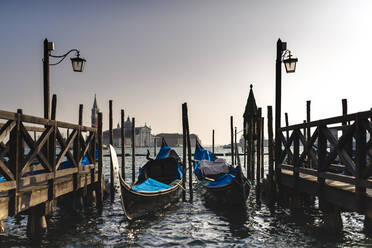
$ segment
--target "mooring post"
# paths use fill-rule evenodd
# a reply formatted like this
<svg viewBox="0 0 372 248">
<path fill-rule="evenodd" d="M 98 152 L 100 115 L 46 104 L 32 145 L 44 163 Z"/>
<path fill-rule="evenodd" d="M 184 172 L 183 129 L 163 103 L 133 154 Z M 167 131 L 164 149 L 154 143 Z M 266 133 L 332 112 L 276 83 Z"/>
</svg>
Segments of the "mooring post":
<svg viewBox="0 0 372 248">
<path fill-rule="evenodd" d="M 364 222 L 364 230 L 366 234 L 370 237 L 372 237 L 372 210 L 368 210 L 365 215 Z"/>
<path fill-rule="evenodd" d="M 186 148 L 187 144 L 186 139 L 187 139 L 186 130 L 186 117 L 185 108 L 185 104 L 186 103 L 182 104 L 182 115 L 183 133 L 183 160 L 182 175 L 183 173 L 182 183 L 183 189 L 187 188 L 186 187 L 186 176 L 187 156 L 186 152 L 187 152 Z M 184 189 L 183 191 L 182 197 L 183 201 L 186 201 L 186 191 Z"/>
<path fill-rule="evenodd" d="M 0 222 L 0 233 L 4 233 L 6 231 L 6 227 L 5 224 L 4 219 L 1 219 Z"/>
<path fill-rule="evenodd" d="M 247 143 L 246 139 L 244 137 L 243 152 L 243 156 L 244 164 L 244 168 L 246 168 L 247 160 L 246 155 L 247 155 L 246 151 L 247 147 L 246 143 Z"/>
<path fill-rule="evenodd" d="M 113 101 L 111 100 L 109 100 L 109 139 L 110 145 L 114 146 L 113 139 Z M 114 199 L 115 193 L 114 180 L 113 163 L 111 157 L 110 158 L 110 189 L 111 201 L 115 200 Z"/>
<path fill-rule="evenodd" d="M 346 141 L 345 149 L 351 158 L 353 158 L 352 155 L 352 139 L 350 139 Z M 347 99 L 342 99 L 342 115 L 345 116 L 346 116 L 348 112 Z M 347 128 L 349 124 L 347 121 L 343 121 L 342 124 L 343 135 L 345 133 Z"/>
<path fill-rule="evenodd" d="M 355 165 L 356 180 L 355 189 L 360 198 L 361 197 L 364 196 L 366 192 L 366 188 L 365 186 L 361 186 L 364 178 L 365 171 L 367 167 L 366 161 L 367 153 L 366 131 L 365 127 L 364 127 L 363 123 L 366 119 L 361 118 L 359 114 L 357 115 L 356 126 L 355 136 L 356 142 L 356 152 Z"/>
<path fill-rule="evenodd" d="M 187 140 L 188 158 L 188 162 L 189 180 L 189 184 L 190 198 L 190 202 L 194 201 L 193 200 L 192 180 L 192 170 L 191 151 L 191 145 L 189 128 L 188 113 L 187 103 L 183 103 L 185 104 L 185 123 Z"/>
<path fill-rule="evenodd" d="M 76 212 L 76 210 L 80 210 L 83 208 L 82 203 L 82 196 L 80 188 L 81 180 L 81 150 L 81 134 L 82 136 L 81 130 L 83 119 L 83 104 L 79 104 L 79 115 L 78 124 L 79 126 L 77 131 L 77 135 L 74 141 L 74 157 L 78 167 L 78 173 L 74 174 L 74 182 L 73 203 L 73 208 Z"/>
<path fill-rule="evenodd" d="M 234 136 L 233 131 L 234 133 L 233 128 L 233 116 L 230 116 L 230 125 L 231 141 L 231 163 L 233 166 L 234 162 Z"/>
<path fill-rule="evenodd" d="M 273 125 L 272 110 L 272 106 L 268 106 L 267 109 L 267 116 L 268 122 L 267 120 L 268 126 L 268 159 L 269 179 L 270 188 L 269 191 L 269 205 L 273 206 L 275 202 L 276 196 L 276 192 L 274 178 L 274 152 L 273 131 Z"/>
<path fill-rule="evenodd" d="M 215 131 L 213 128 L 212 133 L 212 152 L 214 155 L 215 151 L 214 139 L 215 135 Z"/>
<path fill-rule="evenodd" d="M 264 171 L 265 173 L 264 168 L 264 117 L 262 117 L 261 120 L 261 143 L 260 141 L 261 145 L 261 160 L 260 158 L 261 164 L 261 173 L 260 173 L 262 181 L 264 178 Z"/>
<path fill-rule="evenodd" d="M 157 140 L 155 136 L 154 138 L 154 142 L 153 140 L 154 144 L 153 143 L 154 147 L 154 158 L 156 156 L 157 150 L 156 152 Z"/>
<path fill-rule="evenodd" d="M 135 118 L 132 118 L 132 138 L 131 136 L 132 140 L 131 142 L 132 144 L 132 185 L 134 185 L 135 181 Z"/>
<path fill-rule="evenodd" d="M 122 108 L 121 113 L 121 148 L 122 160 L 121 171 L 121 175 L 124 181 L 125 179 L 125 135 L 124 118 L 124 111 Z"/>
<path fill-rule="evenodd" d="M 49 154 L 48 159 L 50 164 L 52 168 L 53 177 L 52 178 L 48 180 L 48 201 L 50 201 L 46 203 L 46 206 L 49 205 L 52 207 L 47 210 L 53 211 L 54 202 L 55 194 L 54 183 L 56 175 L 56 134 L 57 128 L 56 121 L 54 124 L 52 133 L 50 134 L 49 143 Z M 55 121 L 56 119 L 56 115 L 57 97 L 54 93 L 52 99 L 51 120 Z"/>
<path fill-rule="evenodd" d="M 103 132 L 102 128 L 103 124 L 102 119 L 102 114 L 100 111 L 98 114 L 98 127 L 97 131 L 98 151 L 98 183 L 97 187 L 98 195 L 98 203 L 97 205 L 99 209 L 102 209 L 103 201 L 103 183 L 104 183 L 102 179 L 103 175 Z"/>
<path fill-rule="evenodd" d="M 260 108 L 258 108 L 257 113 L 257 141 L 256 146 L 257 146 L 256 150 L 257 152 L 256 157 L 257 155 L 256 168 L 256 181 L 257 179 L 256 188 L 256 193 L 259 193 L 260 191 L 260 184 L 261 174 L 260 176 L 261 171 L 260 167 L 261 163 L 261 121 L 262 109 Z"/>
<path fill-rule="evenodd" d="M 287 128 L 289 125 L 288 114 L 286 111 L 285 116 L 285 122 Z M 286 139 L 288 142 L 289 138 L 289 130 L 286 130 Z"/>
<path fill-rule="evenodd" d="M 29 211 L 26 233 L 27 237 L 28 237 L 34 240 L 38 240 L 40 239 L 42 234 L 46 232 L 47 224 L 44 213 L 44 207 L 46 207 L 42 204 L 38 205 L 30 208 Z"/>
<path fill-rule="evenodd" d="M 234 146 L 238 147 L 237 144 L 237 127 L 235 127 L 234 140 L 235 140 L 234 145 Z M 237 152 L 234 157 L 234 164 L 237 165 L 237 156 L 239 156 L 239 152 L 237 149 Z"/>
</svg>

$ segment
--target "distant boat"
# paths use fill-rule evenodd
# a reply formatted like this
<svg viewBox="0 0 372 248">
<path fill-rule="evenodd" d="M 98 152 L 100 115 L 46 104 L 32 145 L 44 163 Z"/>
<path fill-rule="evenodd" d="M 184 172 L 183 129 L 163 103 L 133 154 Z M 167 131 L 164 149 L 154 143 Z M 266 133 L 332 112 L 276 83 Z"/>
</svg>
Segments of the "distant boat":
<svg viewBox="0 0 372 248">
<path fill-rule="evenodd" d="M 223 149 L 231 149 L 231 144 L 226 144 L 228 145 L 223 145 Z"/>
<path fill-rule="evenodd" d="M 122 207 L 125 214 L 129 220 L 136 219 L 149 214 L 168 207 L 173 203 L 178 201 L 181 195 L 182 167 L 180 163 L 180 159 L 175 151 L 168 146 L 163 139 L 161 148 L 155 160 L 149 160 L 140 170 L 140 174 L 136 183 L 132 186 L 126 183 L 119 174 Z"/>
</svg>

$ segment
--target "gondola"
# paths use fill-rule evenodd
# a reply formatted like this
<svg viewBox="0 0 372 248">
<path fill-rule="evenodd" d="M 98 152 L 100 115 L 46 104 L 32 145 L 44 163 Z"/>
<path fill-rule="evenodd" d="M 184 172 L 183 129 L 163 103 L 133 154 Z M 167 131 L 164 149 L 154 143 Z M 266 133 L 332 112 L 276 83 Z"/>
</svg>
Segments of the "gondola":
<svg viewBox="0 0 372 248">
<path fill-rule="evenodd" d="M 201 189 L 201 193 L 207 205 L 214 207 L 230 207 L 244 206 L 248 197 L 251 185 L 247 178 L 243 175 L 240 164 L 235 167 L 232 165 L 227 165 L 223 159 L 218 159 L 213 153 L 203 148 L 197 141 L 194 156 L 194 173 L 198 180 L 198 185 Z"/>
<path fill-rule="evenodd" d="M 121 202 L 125 214 L 129 220 L 136 219 L 147 215 L 168 207 L 173 203 L 177 202 L 180 198 L 182 189 L 181 185 L 182 175 L 182 166 L 180 162 L 180 159 L 176 152 L 167 145 L 164 139 L 163 139 L 161 148 L 155 159 L 151 159 L 148 157 L 149 161 L 145 165 L 140 168 L 138 179 L 132 186 L 125 182 L 119 173 L 117 173 L 120 182 Z"/>
</svg>

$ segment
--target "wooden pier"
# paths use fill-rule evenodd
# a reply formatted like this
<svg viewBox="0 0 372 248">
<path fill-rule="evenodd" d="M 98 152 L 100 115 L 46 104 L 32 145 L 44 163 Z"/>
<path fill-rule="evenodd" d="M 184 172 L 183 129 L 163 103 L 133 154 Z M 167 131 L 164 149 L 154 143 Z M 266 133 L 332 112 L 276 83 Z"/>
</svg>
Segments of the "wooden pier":
<svg viewBox="0 0 372 248">
<path fill-rule="evenodd" d="M 277 139 L 282 151 L 277 158 L 276 165 L 276 179 L 281 191 L 289 193 L 291 208 L 299 208 L 304 194 L 319 198 L 320 208 L 328 215 L 327 220 L 336 228 L 340 229 L 342 225 L 340 211 L 354 211 L 366 216 L 365 224 L 370 225 L 372 216 L 372 141 L 371 137 L 372 131 L 372 111 L 367 111 L 352 114 L 285 127 L 280 129 L 281 136 Z M 282 134 L 286 132 L 291 133 L 288 138 Z M 311 130 L 306 138 L 305 130 Z"/>
<path fill-rule="evenodd" d="M 103 197 L 102 154 L 102 114 L 99 112 L 99 119 L 98 128 L 82 126 L 82 104 L 79 113 L 79 124 L 72 124 L 55 120 L 55 103 L 54 105 L 51 119 L 47 119 L 26 115 L 20 109 L 16 113 L 4 111 L 0 111 L 1 126 L 0 131 L 0 174 L 1 178 L 0 187 L 0 220 L 1 228 L 4 229 L 4 219 L 10 216 L 16 216 L 20 214 L 28 215 L 27 233 L 29 237 L 37 238 L 47 229 L 45 216 L 52 213 L 56 202 L 72 211 L 79 208 L 82 199 L 93 204 L 97 203 L 98 207 L 102 206 Z"/>
</svg>

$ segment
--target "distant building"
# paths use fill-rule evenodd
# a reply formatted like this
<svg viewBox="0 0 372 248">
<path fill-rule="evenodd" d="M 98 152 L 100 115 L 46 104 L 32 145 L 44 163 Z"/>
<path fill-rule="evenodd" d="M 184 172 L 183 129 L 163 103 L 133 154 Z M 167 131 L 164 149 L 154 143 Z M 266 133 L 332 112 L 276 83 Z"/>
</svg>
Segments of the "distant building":
<svg viewBox="0 0 372 248">
<path fill-rule="evenodd" d="M 167 144 L 172 147 L 182 146 L 183 144 L 183 136 L 182 134 L 174 133 L 159 133 L 161 134 L 157 134 L 155 137 L 157 140 L 157 146 L 160 146 L 161 144 L 161 139 L 164 138 Z M 196 134 L 190 134 L 190 136 L 191 146 L 195 147 L 196 142 L 196 138 L 201 145 L 201 142 Z"/>
<path fill-rule="evenodd" d="M 151 128 L 149 127 L 145 124 L 145 126 L 141 127 L 136 127 L 135 130 L 135 142 L 136 146 L 141 147 L 148 147 L 153 145 L 153 137 L 151 134 Z M 132 123 L 129 117 L 129 115 L 127 119 L 124 123 L 125 137 L 125 146 L 131 146 L 132 134 Z M 113 129 L 113 144 L 116 148 L 121 146 L 121 128 L 118 122 L 117 127 Z M 105 145 L 108 145 L 110 142 L 109 134 L 109 130 L 107 130 L 103 132 L 103 141 Z"/>
<path fill-rule="evenodd" d="M 98 115 L 99 109 L 97 104 L 96 95 L 95 93 L 93 106 L 91 110 L 91 126 L 97 128 L 98 126 Z"/>
</svg>

